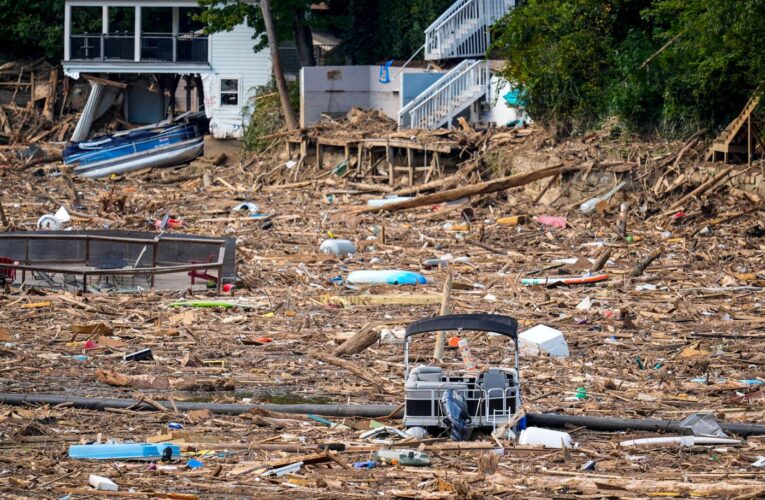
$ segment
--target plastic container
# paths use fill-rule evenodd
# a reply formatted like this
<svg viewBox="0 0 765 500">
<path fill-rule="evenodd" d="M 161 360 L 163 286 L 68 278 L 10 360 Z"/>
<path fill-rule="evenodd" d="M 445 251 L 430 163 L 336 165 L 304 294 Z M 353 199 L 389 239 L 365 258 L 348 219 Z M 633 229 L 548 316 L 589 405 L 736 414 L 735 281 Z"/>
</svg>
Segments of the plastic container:
<svg viewBox="0 0 765 500">
<path fill-rule="evenodd" d="M 328 239 L 321 243 L 319 250 L 323 253 L 332 254 L 339 258 L 342 258 L 346 256 L 356 254 L 356 249 L 354 245 L 351 241 L 343 239 Z"/>
<path fill-rule="evenodd" d="M 351 272 L 348 276 L 347 281 L 352 284 L 377 284 L 400 285 L 406 285 L 427 284 L 427 279 L 418 273 L 400 270 L 364 270 Z"/>
<path fill-rule="evenodd" d="M 564 447 L 570 448 L 574 445 L 570 435 L 565 432 L 558 431 L 536 427 L 528 427 L 521 432 L 518 441 L 518 445 L 540 445 L 546 448 L 551 448 L 560 449 Z"/>
<path fill-rule="evenodd" d="M 430 464 L 429 456 L 424 453 L 415 450 L 407 449 L 399 449 L 395 450 L 380 450 L 373 453 L 372 458 L 375 461 L 381 462 L 393 465 L 414 466 L 426 466 Z"/>
<path fill-rule="evenodd" d="M 470 349 L 468 339 L 460 339 L 458 342 L 458 348 L 461 354 L 466 370 L 472 371 L 477 369 L 477 365 L 474 357 Z"/>
<path fill-rule="evenodd" d="M 164 443 L 158 444 L 136 443 L 122 443 L 120 444 L 106 444 L 72 445 L 69 449 L 69 457 L 73 459 L 108 460 L 122 460 L 155 461 L 166 459 L 180 459 L 180 446 Z"/>
</svg>

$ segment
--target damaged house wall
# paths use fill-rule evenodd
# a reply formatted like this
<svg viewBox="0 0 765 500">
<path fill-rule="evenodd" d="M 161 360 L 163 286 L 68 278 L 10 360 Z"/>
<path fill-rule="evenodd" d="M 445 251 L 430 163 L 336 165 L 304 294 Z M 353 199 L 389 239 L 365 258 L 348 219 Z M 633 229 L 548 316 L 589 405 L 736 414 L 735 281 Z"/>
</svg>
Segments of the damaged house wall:
<svg viewBox="0 0 765 500">
<path fill-rule="evenodd" d="M 253 107 L 256 88 L 267 84 L 271 79 L 271 60 L 268 50 L 262 50 L 256 53 L 251 49 L 257 42 L 252 38 L 254 31 L 242 24 L 230 32 L 217 33 L 211 36 L 211 61 L 212 73 L 202 75 L 204 89 L 206 114 L 210 120 L 210 132 L 216 139 L 241 138 L 247 126 Z M 237 105 L 227 104 L 222 97 L 222 92 L 229 92 L 230 87 L 226 87 L 227 80 L 235 80 L 237 84 Z"/>
<path fill-rule="evenodd" d="M 392 119 L 398 120 L 398 113 L 402 106 L 401 99 L 402 83 L 405 75 L 413 74 L 428 74 L 427 69 L 407 68 L 399 74 L 400 68 L 391 67 L 389 71 L 390 83 L 380 83 L 380 66 L 325 66 L 323 67 L 306 67 L 301 69 L 301 127 L 309 126 L 319 121 L 322 114 L 342 116 L 354 108 L 379 109 Z"/>
</svg>

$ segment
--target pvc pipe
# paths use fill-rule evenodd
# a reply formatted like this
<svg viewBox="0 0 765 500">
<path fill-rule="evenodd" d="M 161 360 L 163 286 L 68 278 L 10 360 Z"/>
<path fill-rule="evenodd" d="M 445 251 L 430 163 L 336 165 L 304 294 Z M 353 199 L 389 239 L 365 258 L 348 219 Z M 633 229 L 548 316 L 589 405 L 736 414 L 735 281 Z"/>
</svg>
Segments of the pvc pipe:
<svg viewBox="0 0 765 500">
<path fill-rule="evenodd" d="M 327 416 L 377 418 L 388 416 L 398 409 L 398 405 L 382 404 L 365 404 L 361 405 L 341 404 L 222 404 L 216 403 L 178 402 L 158 401 L 171 411 L 175 407 L 181 412 L 206 409 L 214 413 L 227 414 L 242 414 L 257 408 L 275 412 L 298 414 L 314 414 Z M 108 408 L 146 410 L 157 410 L 152 406 L 133 399 L 99 398 L 90 398 L 76 397 L 58 394 L 42 394 L 0 393 L 0 404 L 17 405 L 38 404 L 57 405 L 69 403 L 76 408 L 96 410 L 104 410 Z"/>
<path fill-rule="evenodd" d="M 551 413 L 527 413 L 526 417 L 528 425 L 557 428 L 562 428 L 567 425 L 579 427 L 585 427 L 590 430 L 612 432 L 631 430 L 676 432 L 680 430 L 680 421 L 651 419 L 630 419 L 606 417 L 595 417 L 566 415 Z M 745 436 L 750 435 L 765 435 L 765 425 L 749 423 L 728 423 L 720 422 L 719 424 L 722 430 L 729 433 Z"/>
<path fill-rule="evenodd" d="M 395 417 L 400 417 L 399 405 L 385 404 L 232 404 L 213 403 L 174 402 L 175 407 L 181 412 L 206 409 L 214 413 L 235 415 L 247 412 L 257 408 L 269 411 L 291 414 L 311 414 L 340 417 L 380 418 L 396 413 Z M 526 425 L 555 428 L 563 428 L 567 425 L 586 428 L 595 431 L 616 432 L 630 430 L 677 432 L 681 421 L 649 419 L 632 419 L 565 415 L 553 413 L 526 413 Z M 58 394 L 50 394 L 0 393 L 0 404 L 17 405 L 39 404 L 56 405 L 69 403 L 76 408 L 98 410 L 109 408 L 145 410 L 152 411 L 157 409 L 149 404 L 132 399 L 76 397 Z M 765 435 L 765 425 L 750 423 L 719 423 L 723 431 L 743 436 L 752 435 Z M 167 401 L 158 402 L 171 410 L 174 405 Z"/>
</svg>

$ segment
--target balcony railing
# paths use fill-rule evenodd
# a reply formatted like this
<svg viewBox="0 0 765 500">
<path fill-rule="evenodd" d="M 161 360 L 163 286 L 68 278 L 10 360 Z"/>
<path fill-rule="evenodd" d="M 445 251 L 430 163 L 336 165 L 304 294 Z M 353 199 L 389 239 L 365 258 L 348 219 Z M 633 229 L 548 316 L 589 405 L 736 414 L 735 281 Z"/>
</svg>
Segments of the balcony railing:
<svg viewBox="0 0 765 500">
<path fill-rule="evenodd" d="M 140 45 L 140 61 L 163 62 L 208 62 L 208 37 L 194 34 L 184 34 L 176 35 L 161 33 L 146 33 L 141 36 Z M 135 61 L 135 35 L 131 33 L 116 33 L 102 34 L 93 34 L 71 35 L 70 40 L 70 61 Z"/>
</svg>

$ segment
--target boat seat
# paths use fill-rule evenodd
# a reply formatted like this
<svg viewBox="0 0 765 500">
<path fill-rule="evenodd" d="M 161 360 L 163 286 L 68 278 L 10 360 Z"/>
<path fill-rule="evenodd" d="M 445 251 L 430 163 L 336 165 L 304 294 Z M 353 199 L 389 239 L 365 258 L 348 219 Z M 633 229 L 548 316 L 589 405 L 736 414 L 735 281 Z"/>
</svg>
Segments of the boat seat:
<svg viewBox="0 0 765 500">
<path fill-rule="evenodd" d="M 480 387 L 489 394 L 490 390 L 491 392 L 490 397 L 500 397 L 503 395 L 503 391 L 509 387 L 510 383 L 508 379 L 508 374 L 502 370 L 497 368 L 490 368 L 480 375 Z"/>
<path fill-rule="evenodd" d="M 447 382 L 443 381 L 443 370 L 439 367 L 424 365 L 419 365 L 410 372 L 405 385 L 405 389 L 410 390 L 445 390 L 450 389 L 463 390 L 467 390 L 468 386 L 465 382 Z"/>
</svg>

